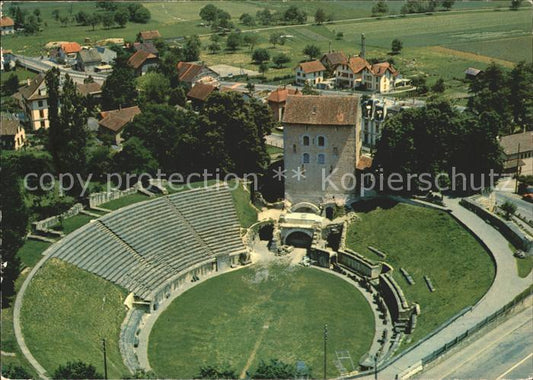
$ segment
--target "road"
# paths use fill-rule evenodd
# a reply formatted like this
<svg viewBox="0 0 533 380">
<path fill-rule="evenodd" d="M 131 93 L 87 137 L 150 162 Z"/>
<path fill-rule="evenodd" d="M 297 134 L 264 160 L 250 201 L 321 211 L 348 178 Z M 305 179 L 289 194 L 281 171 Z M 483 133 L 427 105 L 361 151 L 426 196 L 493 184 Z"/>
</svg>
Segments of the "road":
<svg viewBox="0 0 533 380">
<path fill-rule="evenodd" d="M 517 209 L 516 212 L 522 216 L 530 219 L 533 218 L 533 204 L 527 202 L 523 200 L 517 195 L 500 191 L 495 191 L 496 201 L 498 205 L 502 204 L 507 201 L 509 201 L 516 205 Z"/>
<path fill-rule="evenodd" d="M 91 75 L 95 82 L 102 84 L 108 75 L 96 73 L 87 73 L 73 70 L 65 68 L 52 62 L 47 59 L 41 59 L 37 57 L 32 57 L 20 55 L 14 55 L 15 59 L 19 62 L 20 65 L 29 69 L 33 71 L 41 72 L 45 72 L 53 67 L 57 67 L 60 71 L 62 75 L 69 74 L 74 81 L 78 82 L 82 82 Z"/>
<path fill-rule="evenodd" d="M 421 374 L 415 378 L 419 379 L 497 379 L 531 379 L 533 375 L 533 309 L 530 302 L 529 307 L 497 326 L 488 326 L 477 339 Z"/>
</svg>

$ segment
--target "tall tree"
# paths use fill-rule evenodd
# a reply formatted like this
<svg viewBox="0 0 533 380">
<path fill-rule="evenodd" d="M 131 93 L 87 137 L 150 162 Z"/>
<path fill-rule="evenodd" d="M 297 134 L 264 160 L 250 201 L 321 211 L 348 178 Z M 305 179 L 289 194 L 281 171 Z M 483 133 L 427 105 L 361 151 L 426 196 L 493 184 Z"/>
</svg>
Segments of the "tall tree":
<svg viewBox="0 0 533 380">
<path fill-rule="evenodd" d="M 315 13 L 314 17 L 317 24 L 320 25 L 326 21 L 327 21 L 327 17 L 326 13 L 322 8 L 318 8 Z"/>
<path fill-rule="evenodd" d="M 48 149 L 52 156 L 57 168 L 59 165 L 59 150 L 66 142 L 65 137 L 61 129 L 59 117 L 59 96 L 60 74 L 59 69 L 54 67 L 46 73 L 45 79 L 48 97 L 47 101 L 48 105 L 48 113 L 49 125 L 50 125 L 48 133 Z"/>
<path fill-rule="evenodd" d="M 302 52 L 309 57 L 309 60 L 312 60 L 317 57 L 320 56 L 321 52 L 319 47 L 317 45 L 309 44 L 305 46 Z"/>
<path fill-rule="evenodd" d="M 104 377 L 99 373 L 98 373 L 93 365 L 84 363 L 80 361 L 75 362 L 68 362 L 64 365 L 59 366 L 54 373 L 53 378 L 56 379 L 101 379 Z"/>
<path fill-rule="evenodd" d="M 115 109 L 122 107 L 126 107 L 134 105 L 137 97 L 137 91 L 135 85 L 135 74 L 132 68 L 127 65 L 127 59 L 124 57 L 116 57 L 113 71 L 106 79 L 102 87 L 102 108 L 106 110 Z"/>
<path fill-rule="evenodd" d="M 183 48 L 183 56 L 186 61 L 195 61 L 199 60 L 201 45 L 200 39 L 197 35 L 193 35 L 186 38 Z"/>
</svg>

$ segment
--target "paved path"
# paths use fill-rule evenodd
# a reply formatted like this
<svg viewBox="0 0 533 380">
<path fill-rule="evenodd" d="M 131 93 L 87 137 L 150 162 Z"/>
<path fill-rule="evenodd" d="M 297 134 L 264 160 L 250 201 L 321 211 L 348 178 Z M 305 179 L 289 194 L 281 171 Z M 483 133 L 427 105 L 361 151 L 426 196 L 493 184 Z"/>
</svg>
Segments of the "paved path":
<svg viewBox="0 0 533 380">
<path fill-rule="evenodd" d="M 411 368 L 417 367 L 423 357 L 427 356 L 498 310 L 531 285 L 533 278 L 531 274 L 526 278 L 518 278 L 515 260 L 505 238 L 499 232 L 476 215 L 459 205 L 459 199 L 445 198 L 445 204 L 452 211 L 452 215 L 465 225 L 483 241 L 494 257 L 497 266 L 495 279 L 490 289 L 480 301 L 468 312 L 435 335 L 418 346 L 381 371 L 380 376 L 385 379 L 394 379 L 396 375 Z M 373 379 L 369 375 L 367 379 Z"/>
<path fill-rule="evenodd" d="M 469 378 L 477 379 L 486 378 L 498 379 L 502 377 L 507 379 L 528 378 L 533 375 L 533 361 L 531 357 L 533 350 L 533 341 L 531 337 L 531 329 L 533 318 L 532 297 L 525 301 L 526 307 L 499 324 L 492 323 L 480 331 L 467 346 L 461 347 L 423 373 L 415 378 L 420 379 L 446 379 Z"/>
</svg>

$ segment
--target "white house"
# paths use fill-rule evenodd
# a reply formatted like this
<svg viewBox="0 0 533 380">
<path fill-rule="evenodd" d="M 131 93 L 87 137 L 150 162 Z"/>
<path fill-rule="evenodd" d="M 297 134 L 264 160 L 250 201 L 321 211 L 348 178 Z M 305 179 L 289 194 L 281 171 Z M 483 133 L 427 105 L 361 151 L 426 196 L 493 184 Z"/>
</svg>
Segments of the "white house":
<svg viewBox="0 0 533 380">
<path fill-rule="evenodd" d="M 372 65 L 365 59 L 359 56 L 354 57 L 350 57 L 347 62 L 341 63 L 335 67 L 334 74 L 337 87 L 344 88 L 362 88 L 381 93 L 386 93 L 394 89 L 394 82 L 399 73 L 391 64 L 387 62 L 377 63 Z"/>
<path fill-rule="evenodd" d="M 15 33 L 14 22 L 11 18 L 6 16 L 2 16 L 0 20 L 0 31 L 1 35 L 6 35 Z"/>
<path fill-rule="evenodd" d="M 42 128 L 48 129 L 49 125 L 48 114 L 48 105 L 47 101 L 48 97 L 46 84 L 45 81 L 45 75 L 40 73 L 30 81 L 28 78 L 28 84 L 20 90 L 17 97 L 19 100 L 21 108 L 23 109 L 29 119 L 32 130 L 38 130 Z"/>
<path fill-rule="evenodd" d="M 313 85 L 320 83 L 324 80 L 324 76 L 326 69 L 320 61 L 316 60 L 315 61 L 305 62 L 299 64 L 296 68 L 296 84 L 302 85 L 306 83 Z"/>
</svg>

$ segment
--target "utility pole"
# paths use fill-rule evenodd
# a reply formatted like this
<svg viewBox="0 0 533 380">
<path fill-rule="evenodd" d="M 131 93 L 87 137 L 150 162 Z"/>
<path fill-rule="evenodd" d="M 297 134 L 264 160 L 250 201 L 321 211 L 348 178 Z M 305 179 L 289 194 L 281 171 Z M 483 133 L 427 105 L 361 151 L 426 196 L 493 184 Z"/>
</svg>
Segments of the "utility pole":
<svg viewBox="0 0 533 380">
<path fill-rule="evenodd" d="M 327 360 L 327 335 L 328 333 L 327 328 L 327 324 L 325 324 L 324 327 L 324 360 L 323 367 L 324 365 L 323 372 L 323 378 L 324 380 L 328 377 L 326 376 Z"/>
<path fill-rule="evenodd" d="M 107 366 L 106 349 L 106 343 L 105 339 L 102 339 L 103 352 L 104 364 L 104 379 L 108 380 L 107 370 Z"/>
<path fill-rule="evenodd" d="M 518 193 L 518 182 L 520 163 L 520 143 L 518 143 L 517 155 L 516 166 L 516 170 L 515 189 L 515 194 Z"/>
<path fill-rule="evenodd" d="M 378 375 L 377 364 L 378 356 L 377 352 L 374 356 L 374 376 L 375 380 L 378 380 Z"/>
</svg>

